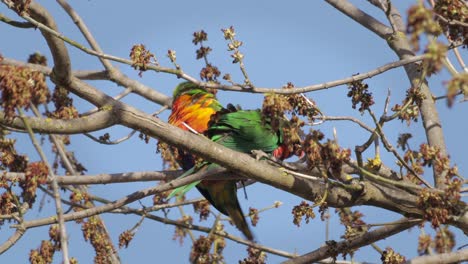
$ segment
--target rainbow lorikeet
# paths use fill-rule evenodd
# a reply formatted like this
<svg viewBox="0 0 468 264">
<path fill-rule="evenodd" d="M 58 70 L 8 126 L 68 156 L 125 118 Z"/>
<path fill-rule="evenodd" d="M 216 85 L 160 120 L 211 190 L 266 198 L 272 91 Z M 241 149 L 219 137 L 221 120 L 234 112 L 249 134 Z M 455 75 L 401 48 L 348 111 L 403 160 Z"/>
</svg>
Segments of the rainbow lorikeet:
<svg viewBox="0 0 468 264">
<path fill-rule="evenodd" d="M 190 83 L 182 83 L 176 89 L 174 96 L 173 111 L 169 119 L 170 123 L 176 125 L 185 130 L 195 130 L 200 133 L 202 132 L 213 141 L 234 150 L 245 153 L 249 153 L 253 150 L 261 150 L 268 153 L 272 153 L 278 158 L 285 158 L 289 155 L 283 146 L 281 133 L 274 130 L 269 122 L 263 118 L 260 110 L 238 110 L 233 107 L 222 108 L 213 95 L 204 89 Z M 202 180 L 176 189 L 168 196 L 182 195 L 195 186 L 210 203 L 218 210 L 231 218 L 236 227 L 240 229 L 249 240 L 253 240 L 253 235 L 245 219 L 237 197 L 237 186 L 235 180 Z M 179 157 L 181 165 L 186 171 L 181 177 L 203 170 L 209 170 L 220 166 L 206 161 L 196 164 L 192 155 L 187 153 Z M 187 165 L 193 165 L 188 171 Z"/>
</svg>

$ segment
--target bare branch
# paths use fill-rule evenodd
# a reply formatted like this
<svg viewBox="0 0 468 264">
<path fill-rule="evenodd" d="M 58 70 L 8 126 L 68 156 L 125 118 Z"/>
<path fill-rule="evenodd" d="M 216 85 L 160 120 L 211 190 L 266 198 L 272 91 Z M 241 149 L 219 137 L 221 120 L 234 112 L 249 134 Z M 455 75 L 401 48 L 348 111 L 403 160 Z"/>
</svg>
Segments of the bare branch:
<svg viewBox="0 0 468 264">
<path fill-rule="evenodd" d="M 82 118 L 69 119 L 69 120 L 45 118 L 29 117 L 25 117 L 34 132 L 54 134 L 79 134 L 87 132 L 91 132 L 107 128 L 116 124 L 117 119 L 113 116 L 111 111 L 100 111 L 96 113 Z M 0 112 L 0 124 L 5 127 L 9 127 L 22 130 L 26 130 L 24 124 L 19 117 L 15 117 L 11 120 L 7 119 L 4 112 Z"/>
<path fill-rule="evenodd" d="M 386 39 L 391 36 L 393 30 L 391 29 L 377 20 L 373 17 L 368 14 L 357 8 L 346 0 L 326 0 L 328 3 L 340 11 L 360 24 L 381 37 L 381 38 Z"/>
<path fill-rule="evenodd" d="M 390 236 L 394 235 L 410 228 L 418 224 L 418 222 L 406 221 L 406 218 L 402 218 L 400 224 L 382 227 L 373 231 L 368 232 L 361 236 L 353 239 L 345 240 L 339 242 L 331 241 L 327 242 L 327 245 L 320 248 L 316 250 L 296 258 L 283 262 L 285 264 L 292 264 L 309 263 L 337 255 L 342 252 L 347 252 L 354 249 L 367 245 Z"/>
<path fill-rule="evenodd" d="M 183 173 L 182 171 L 160 171 L 162 172 L 154 171 L 145 171 L 141 172 L 118 173 L 110 174 L 81 175 L 56 176 L 58 184 L 62 186 L 69 185 L 79 185 L 100 184 L 123 183 L 129 182 L 150 181 L 167 181 L 175 179 Z M 0 174 L 0 179 L 7 179 L 8 181 L 12 181 L 21 180 L 25 178 L 24 173 L 5 172 Z"/>
<path fill-rule="evenodd" d="M 190 175 L 181 179 L 176 179 L 168 183 L 154 187 L 149 188 L 134 192 L 120 199 L 108 204 L 76 212 L 70 213 L 64 215 L 64 221 L 71 221 L 88 217 L 106 212 L 108 212 L 121 207 L 125 205 L 143 198 L 152 195 L 172 189 L 181 186 L 185 185 L 200 179 L 204 176 L 213 174 L 218 172 L 214 171 L 215 172 L 207 173 L 202 172 Z M 33 220 L 22 222 L 23 227 L 27 229 L 29 228 L 52 224 L 57 222 L 57 219 L 53 217 L 49 217 L 45 218 Z"/>
<path fill-rule="evenodd" d="M 3 58 L 0 61 L 0 65 L 10 65 L 20 67 L 25 67 L 33 70 L 38 71 L 48 76 L 52 73 L 52 69 L 48 67 L 42 65 L 24 62 L 16 60 L 9 58 Z M 78 79 L 87 80 L 108 80 L 109 78 L 107 71 L 89 70 L 79 70 L 77 71 L 73 71 L 72 75 Z"/>
<path fill-rule="evenodd" d="M 64 220 L 64 216 L 61 203 L 59 189 L 54 171 L 40 145 L 37 141 L 33 132 L 27 121 L 24 117 L 22 108 L 18 108 L 19 113 L 22 120 L 25 126 L 31 140 L 42 161 L 46 164 L 50 178 L 53 191 L 53 196 L 54 198 L 60 235 L 60 244 L 62 252 L 64 264 L 69 264 L 68 241 L 65 223 Z"/>
<path fill-rule="evenodd" d="M 165 105 L 170 106 L 171 102 L 170 98 L 164 95 L 159 93 L 148 87 L 136 81 L 129 78 L 125 75 L 117 68 L 115 67 L 106 59 L 104 57 L 98 56 L 99 59 L 106 69 L 109 76 L 109 79 L 117 83 L 122 86 L 130 88 L 134 93 L 138 94 L 147 99 L 154 102 L 160 103 L 161 105 Z M 65 0 L 57 0 L 57 1 L 73 20 L 93 50 L 100 54 L 104 54 L 98 43 L 91 33 L 87 26 L 81 18 Z"/>
<path fill-rule="evenodd" d="M 468 249 L 463 249 L 463 250 L 447 253 L 436 254 L 434 255 L 422 256 L 416 257 L 406 262 L 406 264 L 433 264 L 454 263 L 468 260 Z"/>
<path fill-rule="evenodd" d="M 447 156 L 446 146 L 443 132 L 437 110 L 432 99 L 432 94 L 425 79 L 421 80 L 419 65 L 414 63 L 405 65 L 405 70 L 410 81 L 413 87 L 420 87 L 421 91 L 425 98 L 422 102 L 420 108 L 420 112 L 429 145 L 439 147 L 441 156 Z M 398 56 L 402 60 L 408 59 L 416 57 L 410 46 L 409 42 L 403 32 L 396 32 L 392 35 L 388 28 L 384 31 L 383 26 L 370 19 L 361 11 L 345 0 L 328 0 L 326 1 L 343 13 L 370 30 L 385 40 Z M 398 10 L 392 5 L 389 6 L 393 8 L 391 14 L 395 24 L 399 27 L 404 27 L 404 23 Z M 435 187 L 440 188 L 445 185 L 444 172 L 440 175 L 434 171 Z"/>
<path fill-rule="evenodd" d="M 348 116 L 327 116 L 323 115 L 325 116 L 318 116 L 313 118 L 325 121 L 343 121 L 345 120 L 353 122 L 357 124 L 364 129 L 371 133 L 375 132 L 374 131 L 374 129 L 366 125 L 365 123 L 358 119 L 354 117 Z"/>
<path fill-rule="evenodd" d="M 1 21 L 12 26 L 20 28 L 34 28 L 34 25 L 28 22 L 23 22 L 15 21 L 7 17 L 2 14 L 0 14 L 0 21 Z"/>
<path fill-rule="evenodd" d="M 20 226 L 21 227 L 18 227 L 14 234 L 10 237 L 7 241 L 0 245 L 0 255 L 2 254 L 10 248 L 24 235 L 25 231 L 25 229 Z"/>
</svg>

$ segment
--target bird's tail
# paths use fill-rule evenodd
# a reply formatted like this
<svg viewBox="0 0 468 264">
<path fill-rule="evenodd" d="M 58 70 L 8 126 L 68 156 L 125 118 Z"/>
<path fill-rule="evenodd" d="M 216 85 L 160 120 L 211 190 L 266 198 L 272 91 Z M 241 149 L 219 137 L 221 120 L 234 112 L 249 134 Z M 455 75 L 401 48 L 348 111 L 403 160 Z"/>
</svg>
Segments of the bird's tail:
<svg viewBox="0 0 468 264">
<path fill-rule="evenodd" d="M 248 240 L 253 241 L 254 237 L 247 223 L 243 213 L 236 195 L 235 199 L 233 199 L 232 204 L 227 205 L 226 208 L 230 217 L 234 224 L 245 236 Z M 237 187 L 236 190 L 237 192 Z"/>
<path fill-rule="evenodd" d="M 210 202 L 221 212 L 229 216 L 234 224 L 244 235 L 247 239 L 253 241 L 254 237 L 247 223 L 238 200 L 237 195 L 237 187 L 235 181 L 212 181 L 209 188 L 205 189 L 205 191 L 208 191 L 210 198 Z"/>
</svg>

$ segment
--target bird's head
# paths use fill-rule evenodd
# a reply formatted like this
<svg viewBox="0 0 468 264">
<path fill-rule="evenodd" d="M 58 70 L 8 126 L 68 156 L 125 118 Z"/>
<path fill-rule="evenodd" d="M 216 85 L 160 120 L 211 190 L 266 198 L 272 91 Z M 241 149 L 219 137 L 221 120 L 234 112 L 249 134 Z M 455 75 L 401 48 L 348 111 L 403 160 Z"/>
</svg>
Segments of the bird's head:
<svg viewBox="0 0 468 264">
<path fill-rule="evenodd" d="M 173 93 L 173 98 L 174 100 L 178 97 L 185 94 L 191 95 L 200 94 L 205 94 L 207 93 L 216 94 L 216 90 L 208 89 L 205 88 L 197 85 L 191 82 L 186 81 L 188 82 L 183 82 L 178 85 L 175 89 Z"/>
</svg>

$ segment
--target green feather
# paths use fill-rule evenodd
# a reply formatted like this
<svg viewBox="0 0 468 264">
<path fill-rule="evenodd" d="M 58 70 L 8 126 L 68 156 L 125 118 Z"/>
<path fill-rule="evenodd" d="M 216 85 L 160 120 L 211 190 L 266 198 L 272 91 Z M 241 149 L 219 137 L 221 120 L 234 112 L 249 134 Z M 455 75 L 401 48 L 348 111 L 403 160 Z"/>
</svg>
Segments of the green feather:
<svg viewBox="0 0 468 264">
<path fill-rule="evenodd" d="M 223 114 L 207 131 L 208 136 L 214 141 L 224 146 L 240 152 L 248 153 L 252 150 L 261 150 L 267 152 L 271 152 L 278 147 L 280 140 L 279 135 L 272 128 L 270 124 L 262 119 L 261 111 L 256 110 L 242 110 L 240 111 Z"/>
<path fill-rule="evenodd" d="M 167 199 L 169 199 L 175 196 L 182 196 L 199 183 L 200 183 L 200 181 L 196 181 L 187 185 L 181 186 L 174 189 L 167 197 Z M 177 178 L 183 178 L 194 173 L 195 173 L 196 167 L 193 167 L 185 172 L 180 176 Z"/>
</svg>

